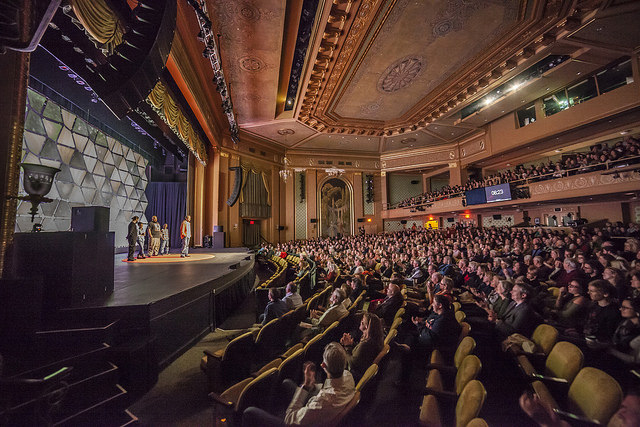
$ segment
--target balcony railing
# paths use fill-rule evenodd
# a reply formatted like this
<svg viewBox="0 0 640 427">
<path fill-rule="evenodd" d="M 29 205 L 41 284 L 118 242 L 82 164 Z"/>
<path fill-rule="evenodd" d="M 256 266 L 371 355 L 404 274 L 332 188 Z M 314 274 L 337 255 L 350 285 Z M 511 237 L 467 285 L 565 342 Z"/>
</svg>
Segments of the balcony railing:
<svg viewBox="0 0 640 427">
<path fill-rule="evenodd" d="M 615 160 L 568 169 L 559 170 L 554 172 L 525 178 L 511 181 L 490 183 L 492 184 L 486 186 L 508 183 L 515 187 L 519 186 L 526 185 L 538 182 L 565 178 L 570 176 L 598 171 L 605 171 L 640 163 L 640 156 L 631 156 Z M 427 208 L 431 207 L 434 203 L 445 200 L 458 198 L 464 196 L 465 191 L 445 195 L 441 195 L 419 203 L 402 206 L 397 206 L 402 202 L 392 205 L 387 203 L 383 205 L 383 210 L 391 210 L 400 208 L 419 211 L 423 211 Z"/>
</svg>

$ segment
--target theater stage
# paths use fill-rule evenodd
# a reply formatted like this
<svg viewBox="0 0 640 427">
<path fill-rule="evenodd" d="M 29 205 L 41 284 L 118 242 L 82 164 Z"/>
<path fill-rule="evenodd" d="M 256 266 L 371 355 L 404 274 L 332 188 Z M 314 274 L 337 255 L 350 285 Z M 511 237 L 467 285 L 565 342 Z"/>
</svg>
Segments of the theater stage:
<svg viewBox="0 0 640 427">
<path fill-rule="evenodd" d="M 114 292 L 107 298 L 84 301 L 59 311 L 60 322 L 91 326 L 106 325 L 115 322 L 113 329 L 113 348 L 119 365 L 129 371 L 131 383 L 145 380 L 137 377 L 140 370 L 150 370 L 151 382 L 158 372 L 218 325 L 245 299 L 254 286 L 255 278 L 254 265 L 256 257 L 245 248 L 227 248 L 223 249 L 194 249 L 190 257 L 182 258 L 177 254 L 131 262 L 122 262 L 127 254 L 116 254 L 114 262 Z M 146 366 L 137 366 L 143 358 L 147 362 Z"/>
</svg>

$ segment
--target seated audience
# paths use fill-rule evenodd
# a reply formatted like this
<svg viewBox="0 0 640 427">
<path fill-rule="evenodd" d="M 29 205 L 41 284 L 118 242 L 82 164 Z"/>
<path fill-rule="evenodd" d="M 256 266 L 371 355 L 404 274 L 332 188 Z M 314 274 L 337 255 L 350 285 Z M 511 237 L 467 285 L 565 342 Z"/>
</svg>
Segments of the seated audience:
<svg viewBox="0 0 640 427">
<path fill-rule="evenodd" d="M 293 395 L 290 403 L 283 418 L 271 414 L 259 408 L 249 407 L 243 413 L 243 425 L 250 426 L 269 426 L 300 425 L 309 426 L 329 424 L 352 399 L 355 393 L 355 383 L 351 373 L 346 369 L 347 363 L 347 355 L 343 347 L 334 341 L 325 346 L 321 367 L 328 376 L 324 383 L 316 383 L 316 365 L 310 362 L 304 364 L 304 381 L 299 387 L 289 379 L 285 380 L 283 386 L 287 393 Z"/>
<path fill-rule="evenodd" d="M 587 319 L 584 328 L 584 335 L 589 338 L 602 342 L 610 342 L 617 327 L 620 320 L 620 312 L 612 297 L 613 293 L 612 286 L 606 280 L 596 280 L 589 283 L 588 288 L 588 293 L 592 302 L 587 315 Z"/>
<path fill-rule="evenodd" d="M 292 310 L 304 304 L 302 298 L 298 292 L 297 286 L 295 282 L 289 282 L 286 287 L 286 293 L 282 300 L 287 304 L 287 310 Z"/>
<path fill-rule="evenodd" d="M 382 349 L 384 344 L 384 334 L 381 320 L 374 314 L 366 312 L 362 317 L 359 328 L 362 333 L 360 340 L 356 345 L 352 336 L 348 333 L 344 333 L 340 341 L 345 348 L 348 354 L 348 365 L 351 372 L 354 377 L 355 381 L 359 380 Z"/>
<path fill-rule="evenodd" d="M 259 320 L 263 326 L 267 323 L 272 320 L 280 317 L 285 314 L 288 310 L 287 303 L 280 299 L 280 291 L 276 288 L 270 288 L 268 292 L 268 297 L 269 301 L 266 306 L 263 314 L 260 315 Z"/>
</svg>

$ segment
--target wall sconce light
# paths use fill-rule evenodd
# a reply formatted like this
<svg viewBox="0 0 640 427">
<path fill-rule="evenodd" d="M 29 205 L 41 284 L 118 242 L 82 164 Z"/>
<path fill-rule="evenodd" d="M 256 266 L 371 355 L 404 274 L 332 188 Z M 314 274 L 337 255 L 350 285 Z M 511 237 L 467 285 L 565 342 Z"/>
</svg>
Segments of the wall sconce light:
<svg viewBox="0 0 640 427">
<path fill-rule="evenodd" d="M 33 222 L 38 210 L 39 203 L 48 203 L 54 200 L 46 197 L 45 196 L 50 192 L 54 177 L 56 173 L 60 172 L 60 169 L 37 164 L 25 163 L 20 163 L 24 173 L 23 187 L 28 196 L 8 196 L 8 198 L 31 202 L 31 221 Z"/>
</svg>

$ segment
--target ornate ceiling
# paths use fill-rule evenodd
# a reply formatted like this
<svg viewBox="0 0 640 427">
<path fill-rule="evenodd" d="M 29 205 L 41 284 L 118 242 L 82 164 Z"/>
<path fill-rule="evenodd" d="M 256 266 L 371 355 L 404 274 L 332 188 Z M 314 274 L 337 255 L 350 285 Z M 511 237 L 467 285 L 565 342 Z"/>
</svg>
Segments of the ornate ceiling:
<svg viewBox="0 0 640 427">
<path fill-rule="evenodd" d="M 262 140 L 289 150 L 325 150 L 333 152 L 380 154 L 426 147 L 454 146 L 458 142 L 484 132 L 482 125 L 501 116 L 499 111 L 480 122 L 460 121 L 460 110 L 548 55 L 560 54 L 589 59 L 597 67 L 637 48 L 638 32 L 629 14 L 619 14 L 594 20 L 595 13 L 627 7 L 630 2 L 619 0 L 324 0 L 285 1 L 281 0 L 206 0 L 219 40 L 223 68 L 230 84 L 230 91 L 240 130 L 240 139 Z M 605 36 L 596 28 L 603 23 L 617 28 Z M 574 75 L 558 75 L 554 84 L 567 84 Z M 533 100 L 539 94 L 523 92 L 522 102 Z M 310 28 L 299 28 L 300 22 L 314 23 Z M 626 18 L 628 26 L 619 27 Z"/>
</svg>

